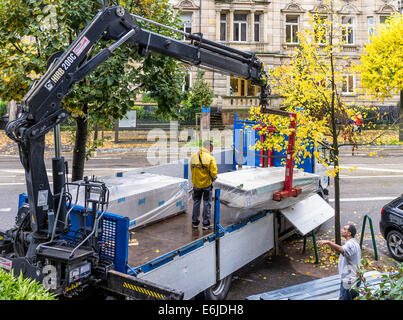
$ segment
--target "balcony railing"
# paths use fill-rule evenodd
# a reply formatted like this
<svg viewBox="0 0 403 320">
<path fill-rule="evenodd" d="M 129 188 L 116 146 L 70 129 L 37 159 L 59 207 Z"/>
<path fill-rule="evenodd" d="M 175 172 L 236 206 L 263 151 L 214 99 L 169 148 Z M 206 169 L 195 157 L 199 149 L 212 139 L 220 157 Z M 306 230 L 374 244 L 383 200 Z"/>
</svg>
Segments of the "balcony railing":
<svg viewBox="0 0 403 320">
<path fill-rule="evenodd" d="M 257 96 L 222 96 L 222 109 L 240 109 L 251 108 L 249 107 L 255 106 L 255 107 L 259 105 L 259 97 Z"/>
<path fill-rule="evenodd" d="M 244 109 L 242 110 L 248 109 L 253 106 L 254 107 L 258 107 L 260 102 L 259 96 L 221 96 L 222 100 L 221 107 L 222 111 L 229 110 L 240 109 L 238 110 Z M 272 95 L 269 97 L 270 103 L 270 108 L 276 109 L 280 108 L 280 107 L 284 100 L 281 96 L 277 95 Z"/>
</svg>

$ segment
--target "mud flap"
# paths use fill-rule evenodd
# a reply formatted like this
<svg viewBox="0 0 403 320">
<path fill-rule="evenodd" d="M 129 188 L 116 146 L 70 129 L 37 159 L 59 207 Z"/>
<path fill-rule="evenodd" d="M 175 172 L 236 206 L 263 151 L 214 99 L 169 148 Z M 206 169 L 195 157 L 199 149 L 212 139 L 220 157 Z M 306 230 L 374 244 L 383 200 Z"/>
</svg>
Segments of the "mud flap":
<svg viewBox="0 0 403 320">
<path fill-rule="evenodd" d="M 101 287 L 106 290 L 114 292 L 136 300 L 183 300 L 184 293 L 171 288 L 159 285 L 146 280 L 139 279 L 129 275 L 114 270 L 108 271 L 108 272 L 106 281 L 102 283 Z"/>
</svg>

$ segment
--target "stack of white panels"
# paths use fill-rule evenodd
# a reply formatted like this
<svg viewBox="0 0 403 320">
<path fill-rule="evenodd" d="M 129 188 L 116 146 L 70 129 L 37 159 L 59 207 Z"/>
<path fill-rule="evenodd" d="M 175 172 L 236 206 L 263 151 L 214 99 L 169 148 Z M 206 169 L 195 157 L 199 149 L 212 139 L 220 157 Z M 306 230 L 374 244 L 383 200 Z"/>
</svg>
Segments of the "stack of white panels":
<svg viewBox="0 0 403 320">
<path fill-rule="evenodd" d="M 269 167 L 267 168 L 251 168 L 219 174 L 214 186 L 216 188 L 220 188 L 220 199 L 223 204 L 232 208 L 257 211 L 262 210 L 272 210 L 285 208 L 315 193 L 316 193 L 319 183 L 319 176 L 314 174 L 306 173 L 298 169 L 294 169 L 293 178 L 293 187 L 299 186 L 303 191 L 298 197 L 290 197 L 280 201 L 273 200 L 273 193 L 284 190 L 285 172 L 285 167 Z"/>
<path fill-rule="evenodd" d="M 186 211 L 187 207 L 188 193 L 188 181 L 185 179 L 161 175 L 137 172 L 126 172 L 119 176 L 109 176 L 98 178 L 109 188 L 109 203 L 108 212 L 128 217 L 130 220 L 130 229 L 141 226 L 147 225 L 177 214 Z M 84 189 L 81 186 L 78 205 L 83 206 L 84 193 Z M 69 188 L 74 200 L 77 191 L 71 188 Z"/>
</svg>

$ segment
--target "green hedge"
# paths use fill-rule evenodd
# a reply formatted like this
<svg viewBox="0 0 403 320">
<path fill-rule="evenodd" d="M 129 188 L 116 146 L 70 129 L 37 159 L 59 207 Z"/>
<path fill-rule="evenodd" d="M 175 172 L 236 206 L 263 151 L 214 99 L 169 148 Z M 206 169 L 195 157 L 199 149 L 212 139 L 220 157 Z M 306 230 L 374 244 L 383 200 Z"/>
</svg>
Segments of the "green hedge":
<svg viewBox="0 0 403 320">
<path fill-rule="evenodd" d="M 166 115 L 161 114 L 157 114 L 156 111 L 157 108 L 152 108 L 152 111 L 145 110 L 143 106 L 135 106 L 131 107 L 131 110 L 136 110 L 136 119 L 139 121 L 152 121 L 165 122 L 168 120 Z"/>
<path fill-rule="evenodd" d="M 0 102 L 0 117 L 1 117 L 5 114 L 7 113 L 7 102 L 1 101 Z"/>
<path fill-rule="evenodd" d="M 362 284 L 359 289 L 359 295 L 355 300 L 403 300 L 403 263 L 400 263 L 395 260 L 393 260 L 395 263 L 397 268 L 394 272 L 384 273 L 381 278 L 379 285 L 375 286 L 369 284 L 367 280 L 364 276 L 365 270 L 359 268 L 358 274 Z"/>
<path fill-rule="evenodd" d="M 56 300 L 56 296 L 51 293 L 43 287 L 43 285 L 38 282 L 28 278 L 23 279 L 22 275 L 16 277 L 11 273 L 6 272 L 0 268 L 0 300 Z"/>
</svg>

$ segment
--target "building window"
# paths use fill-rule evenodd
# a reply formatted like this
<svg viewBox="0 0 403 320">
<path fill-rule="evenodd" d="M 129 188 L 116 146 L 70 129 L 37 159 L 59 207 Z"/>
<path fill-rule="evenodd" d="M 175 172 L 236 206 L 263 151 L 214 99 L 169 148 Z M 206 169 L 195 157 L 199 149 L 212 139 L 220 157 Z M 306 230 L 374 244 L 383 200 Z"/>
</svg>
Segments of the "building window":
<svg viewBox="0 0 403 320">
<path fill-rule="evenodd" d="M 381 15 L 380 18 L 380 23 L 382 24 L 386 22 L 386 20 L 390 18 L 390 16 L 388 15 Z"/>
<path fill-rule="evenodd" d="M 374 17 L 372 16 L 368 17 L 367 16 L 368 30 L 368 35 L 369 39 L 373 34 L 375 29 L 375 24 Z"/>
<path fill-rule="evenodd" d="M 299 16 L 297 15 L 287 15 L 286 18 L 286 43 L 294 44 L 298 44 L 299 42 L 298 36 L 299 22 Z"/>
<path fill-rule="evenodd" d="M 243 97 L 244 96 L 256 96 L 260 93 L 260 88 L 257 86 L 252 85 L 251 81 L 240 78 L 232 77 L 231 75 L 230 82 L 230 95 Z"/>
<path fill-rule="evenodd" d="M 227 14 L 221 14 L 220 17 L 220 41 L 226 41 L 227 39 Z"/>
<path fill-rule="evenodd" d="M 242 42 L 246 42 L 247 41 L 248 27 L 248 23 L 247 14 L 234 14 L 234 38 L 233 36 L 234 41 Z"/>
<path fill-rule="evenodd" d="M 354 18 L 350 16 L 343 16 L 342 19 L 342 39 L 344 43 L 349 45 L 354 44 L 354 36 L 355 38 L 354 31 Z"/>
<path fill-rule="evenodd" d="M 180 19 L 182 22 L 182 26 L 181 30 L 187 33 L 192 33 L 192 13 L 183 13 L 180 15 Z"/>
<path fill-rule="evenodd" d="M 260 42 L 260 31 L 261 19 L 261 15 L 259 14 L 255 14 L 254 17 L 254 41 L 256 42 Z"/>
<path fill-rule="evenodd" d="M 345 74 L 347 75 L 343 75 L 342 92 L 344 94 L 354 94 L 355 92 L 356 86 L 356 82 L 355 75 L 349 74 Z"/>
</svg>

